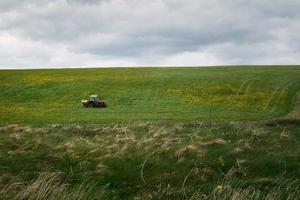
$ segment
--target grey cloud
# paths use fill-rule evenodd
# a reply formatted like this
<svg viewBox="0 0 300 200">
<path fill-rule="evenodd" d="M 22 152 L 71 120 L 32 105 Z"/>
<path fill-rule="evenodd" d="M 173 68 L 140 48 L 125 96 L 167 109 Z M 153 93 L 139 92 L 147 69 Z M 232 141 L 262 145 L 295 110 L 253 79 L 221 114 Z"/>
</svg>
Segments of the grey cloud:
<svg viewBox="0 0 300 200">
<path fill-rule="evenodd" d="M 152 1 L 140 0 L 55 0 L 51 1 L 43 0 L 2 0 L 0 4 L 0 45 L 9 50 L 0 52 L 0 67 L 29 67 L 70 65 L 74 66 L 85 65 L 101 65 L 105 64 L 112 65 L 122 64 L 127 65 L 168 65 L 168 61 L 173 65 L 193 65 L 206 64 L 205 58 L 207 58 L 207 64 L 273 64 L 280 64 L 285 61 L 289 64 L 299 64 L 300 43 L 294 41 L 299 41 L 300 14 L 300 4 L 298 0 L 255 0 L 251 1 L 237 0 L 226 1 L 216 0 L 207 1 L 191 0 L 187 2 L 178 0 L 156 0 Z"/>
</svg>

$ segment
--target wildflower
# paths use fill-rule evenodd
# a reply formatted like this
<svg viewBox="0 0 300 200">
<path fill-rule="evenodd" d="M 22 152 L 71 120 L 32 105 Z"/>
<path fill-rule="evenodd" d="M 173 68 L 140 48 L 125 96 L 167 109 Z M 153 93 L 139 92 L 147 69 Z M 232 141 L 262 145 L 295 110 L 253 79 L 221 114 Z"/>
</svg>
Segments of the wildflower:
<svg viewBox="0 0 300 200">
<path fill-rule="evenodd" d="M 225 188 L 221 185 L 219 185 L 215 188 L 218 190 L 221 190 Z"/>
</svg>

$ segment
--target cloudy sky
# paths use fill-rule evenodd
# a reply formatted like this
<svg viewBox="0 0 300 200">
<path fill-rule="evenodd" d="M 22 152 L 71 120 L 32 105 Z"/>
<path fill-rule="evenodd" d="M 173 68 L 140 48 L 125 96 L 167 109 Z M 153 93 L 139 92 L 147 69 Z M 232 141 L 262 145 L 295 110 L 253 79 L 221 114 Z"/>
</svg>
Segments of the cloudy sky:
<svg viewBox="0 0 300 200">
<path fill-rule="evenodd" d="M 243 64 L 300 64 L 300 0 L 294 0 L 189 0 L 50 0 L 0 0 L 0 68 L 31 68 L 101 66 L 193 66 Z"/>
</svg>

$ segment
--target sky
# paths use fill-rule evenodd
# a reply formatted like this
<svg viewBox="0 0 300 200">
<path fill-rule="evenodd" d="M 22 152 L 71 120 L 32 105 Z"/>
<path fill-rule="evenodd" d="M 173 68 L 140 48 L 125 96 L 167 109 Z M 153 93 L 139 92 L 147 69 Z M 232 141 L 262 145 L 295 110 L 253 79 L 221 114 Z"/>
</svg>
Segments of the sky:
<svg viewBox="0 0 300 200">
<path fill-rule="evenodd" d="M 274 64 L 300 64 L 300 0 L 194 0 L 49 0 L 0 0 L 0 69 L 21 68 L 95 67 L 156 66 L 192 66 Z"/>
</svg>

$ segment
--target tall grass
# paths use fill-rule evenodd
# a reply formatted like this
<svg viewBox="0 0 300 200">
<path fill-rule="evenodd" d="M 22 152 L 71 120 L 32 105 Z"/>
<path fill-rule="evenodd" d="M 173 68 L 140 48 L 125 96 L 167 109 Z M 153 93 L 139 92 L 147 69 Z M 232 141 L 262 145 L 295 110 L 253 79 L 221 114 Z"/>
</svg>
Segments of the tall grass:
<svg viewBox="0 0 300 200">
<path fill-rule="evenodd" d="M 193 188 L 187 191 L 183 188 L 173 188 L 168 184 L 160 185 L 156 188 L 138 193 L 131 199 L 138 200 L 146 199 L 153 200 L 181 199 L 198 200 L 279 200 L 283 199 L 294 200 L 298 199 L 300 195 L 299 184 L 292 180 L 279 181 L 272 183 L 274 187 L 263 187 L 259 188 L 258 185 L 247 186 L 228 180 L 222 182 L 210 191 L 204 192 L 196 186 Z M 1 200 L 93 200 L 116 199 L 110 191 L 106 188 L 102 188 L 98 189 L 93 185 L 87 183 L 83 183 L 77 186 L 71 185 L 64 182 L 59 173 L 47 172 L 42 172 L 36 180 L 24 182 L 15 177 L 11 177 L 2 175 L 0 178 L 0 194 Z"/>
<path fill-rule="evenodd" d="M 97 199 L 102 199 L 102 195 L 103 193 L 101 189 L 95 190 L 95 186 L 92 185 L 86 182 L 76 186 L 72 185 L 72 186 L 65 182 L 61 176 L 61 173 L 57 172 L 43 172 L 35 179 L 31 181 L 22 181 L 16 177 L 2 175 L 0 178 L 0 198 L 3 200 L 66 200 L 74 200 Z"/>
<path fill-rule="evenodd" d="M 201 188 L 196 190 L 188 191 L 180 190 L 170 187 L 170 185 L 167 185 L 158 189 L 154 191 L 145 192 L 134 199 L 154 199 L 161 200 L 166 199 L 179 200 L 183 199 L 194 200 L 284 200 L 282 199 L 290 200 L 294 200 L 299 199 L 300 194 L 299 189 L 299 184 L 297 184 L 292 180 L 286 180 L 272 183 L 277 186 L 266 188 L 260 188 L 256 185 L 245 186 L 241 184 L 237 183 L 233 183 L 229 181 L 217 186 L 213 189 L 208 192 L 203 192 Z"/>
<path fill-rule="evenodd" d="M 297 195 L 300 163 L 298 157 L 300 150 L 299 128 L 295 126 L 275 127 L 268 127 L 255 123 L 216 123 L 208 124 L 204 122 L 186 123 L 170 123 L 139 122 L 130 124 L 121 124 L 98 126 L 84 126 L 76 125 L 72 126 L 52 125 L 44 127 L 26 127 L 15 125 L 0 127 L 0 196 L 4 199 L 126 199 L 262 199 L 292 199 Z"/>
</svg>

